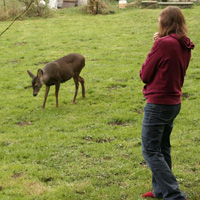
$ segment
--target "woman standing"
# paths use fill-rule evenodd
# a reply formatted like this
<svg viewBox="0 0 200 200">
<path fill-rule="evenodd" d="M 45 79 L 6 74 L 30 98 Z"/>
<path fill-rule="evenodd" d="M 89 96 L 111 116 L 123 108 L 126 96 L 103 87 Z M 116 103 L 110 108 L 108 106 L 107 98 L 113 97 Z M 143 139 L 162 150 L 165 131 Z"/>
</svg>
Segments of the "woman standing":
<svg viewBox="0 0 200 200">
<path fill-rule="evenodd" d="M 170 135 L 172 131 L 174 120 L 180 111 L 181 107 L 181 99 L 182 93 L 181 89 L 183 85 L 185 75 L 191 56 L 191 51 L 194 47 L 194 45 L 186 35 L 187 33 L 187 29 L 184 17 L 181 11 L 178 7 L 170 6 L 161 11 L 159 18 L 159 32 L 154 34 L 154 44 L 143 65 L 140 74 L 141 79 L 146 85 L 144 86 L 143 93 L 146 99 L 146 105 L 144 109 L 144 116 L 142 126 L 142 153 L 146 161 L 152 172 L 152 179 L 153 191 L 141 195 L 144 197 L 159 198 L 167 200 L 186 200 L 185 195 L 180 190 L 176 179 L 171 170 L 171 154 Z"/>
</svg>

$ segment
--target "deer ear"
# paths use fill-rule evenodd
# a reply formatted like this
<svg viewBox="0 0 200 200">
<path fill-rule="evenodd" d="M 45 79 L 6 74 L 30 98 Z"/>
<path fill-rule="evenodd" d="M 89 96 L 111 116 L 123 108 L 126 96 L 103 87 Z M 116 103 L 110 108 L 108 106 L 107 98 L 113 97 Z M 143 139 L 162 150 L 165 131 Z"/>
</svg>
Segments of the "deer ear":
<svg viewBox="0 0 200 200">
<path fill-rule="evenodd" d="M 34 79 L 35 77 L 35 75 L 31 74 L 33 73 L 28 70 L 27 71 L 28 73 L 31 78 Z"/>
<path fill-rule="evenodd" d="M 42 78 L 43 74 L 43 70 L 39 68 L 37 73 L 37 77 L 40 78 Z"/>
</svg>

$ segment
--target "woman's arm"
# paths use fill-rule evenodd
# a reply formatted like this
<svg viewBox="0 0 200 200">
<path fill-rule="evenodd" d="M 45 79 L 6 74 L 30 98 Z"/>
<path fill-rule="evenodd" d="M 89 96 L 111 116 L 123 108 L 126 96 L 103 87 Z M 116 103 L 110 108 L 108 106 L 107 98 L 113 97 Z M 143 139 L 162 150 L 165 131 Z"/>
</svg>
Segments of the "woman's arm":
<svg viewBox="0 0 200 200">
<path fill-rule="evenodd" d="M 142 66 L 142 69 L 140 71 L 140 76 L 141 80 L 145 83 L 150 83 L 153 79 L 157 69 L 157 67 L 159 63 L 162 58 L 162 48 L 161 50 L 159 43 L 160 45 L 160 40 L 156 40 L 149 54 L 148 54 L 146 59 Z"/>
</svg>

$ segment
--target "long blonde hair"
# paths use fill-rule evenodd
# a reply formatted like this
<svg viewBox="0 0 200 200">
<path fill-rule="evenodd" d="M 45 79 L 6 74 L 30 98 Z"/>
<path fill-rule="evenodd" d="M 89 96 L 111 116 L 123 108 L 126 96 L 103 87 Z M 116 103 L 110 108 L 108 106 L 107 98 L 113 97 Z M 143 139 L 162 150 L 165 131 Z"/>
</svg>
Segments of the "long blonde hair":
<svg viewBox="0 0 200 200">
<path fill-rule="evenodd" d="M 172 33 L 176 33 L 180 38 L 183 37 L 187 36 L 187 28 L 184 16 L 180 9 L 181 8 L 179 8 L 175 6 L 169 6 L 162 10 L 159 16 L 160 19 L 159 24 L 159 37 L 163 37 Z"/>
</svg>

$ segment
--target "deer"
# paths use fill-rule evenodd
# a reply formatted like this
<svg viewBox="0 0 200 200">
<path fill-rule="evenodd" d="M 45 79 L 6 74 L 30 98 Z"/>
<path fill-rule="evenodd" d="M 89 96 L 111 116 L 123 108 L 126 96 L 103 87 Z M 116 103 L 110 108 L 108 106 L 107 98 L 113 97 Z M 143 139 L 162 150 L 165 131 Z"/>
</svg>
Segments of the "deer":
<svg viewBox="0 0 200 200">
<path fill-rule="evenodd" d="M 67 55 L 52 62 L 47 63 L 42 70 L 40 67 L 37 72 L 37 76 L 34 75 L 31 71 L 27 70 L 28 73 L 32 80 L 33 96 L 37 96 L 44 83 L 46 87 L 45 93 L 44 100 L 42 107 L 42 109 L 44 109 L 50 88 L 50 86 L 55 85 L 56 109 L 57 107 L 58 109 L 58 96 L 60 85 L 60 84 L 65 82 L 71 79 L 72 78 L 74 79 L 75 87 L 75 93 L 72 104 L 75 104 L 76 97 L 78 93 L 79 83 L 80 81 L 82 88 L 82 97 L 85 98 L 85 91 L 84 80 L 80 75 L 81 70 L 82 70 L 85 65 L 85 57 L 80 54 L 74 53 Z"/>
</svg>

